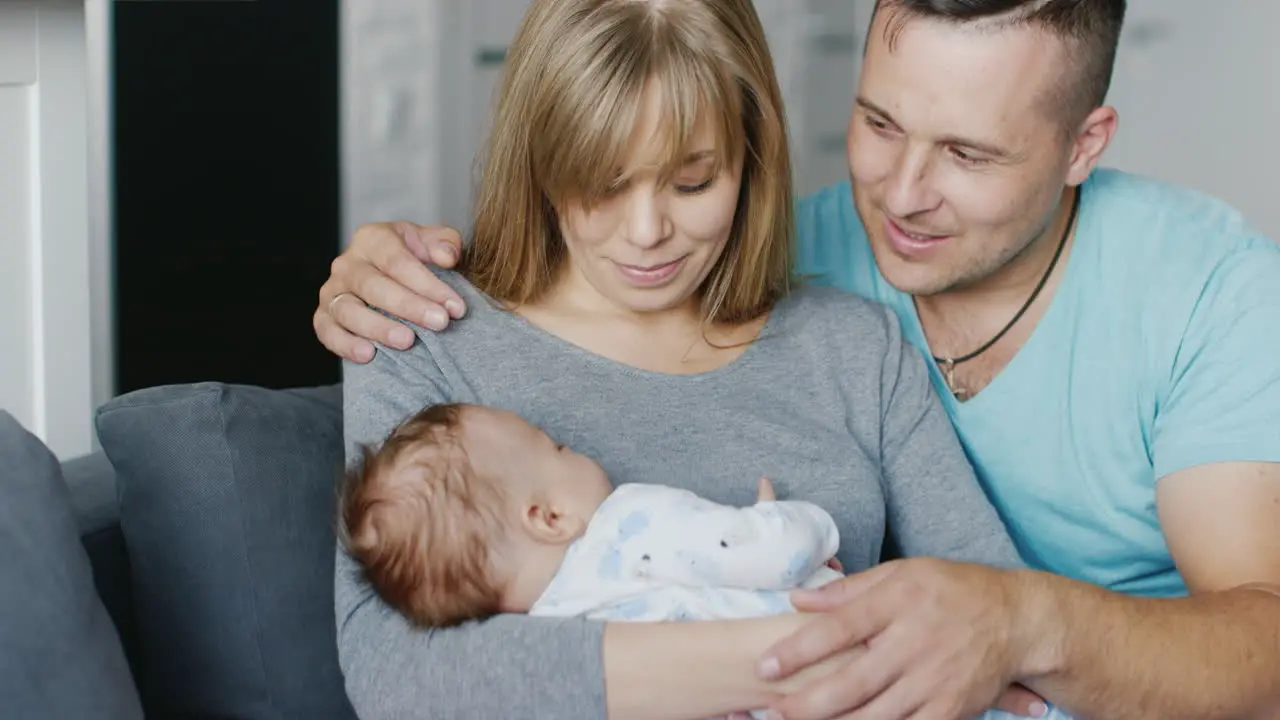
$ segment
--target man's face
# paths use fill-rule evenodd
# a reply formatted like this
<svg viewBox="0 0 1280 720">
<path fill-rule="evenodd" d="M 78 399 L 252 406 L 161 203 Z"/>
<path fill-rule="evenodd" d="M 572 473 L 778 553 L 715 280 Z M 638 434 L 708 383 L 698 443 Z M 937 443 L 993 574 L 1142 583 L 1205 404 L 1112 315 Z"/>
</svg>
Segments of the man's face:
<svg viewBox="0 0 1280 720">
<path fill-rule="evenodd" d="M 995 277 L 1041 235 L 1051 221 L 1067 177 L 1073 144 L 1055 113 L 1052 93 L 1064 87 L 1063 73 L 1073 72 L 1061 41 L 1035 29 L 1022 27 L 989 28 L 953 25 L 926 18 L 906 17 L 891 50 L 885 28 L 900 21 L 892 9 L 879 10 L 869 32 L 859 90 L 848 132 L 847 147 L 857 207 L 869 235 L 876 262 L 889 284 L 914 295 L 928 295 L 969 287 Z"/>
</svg>

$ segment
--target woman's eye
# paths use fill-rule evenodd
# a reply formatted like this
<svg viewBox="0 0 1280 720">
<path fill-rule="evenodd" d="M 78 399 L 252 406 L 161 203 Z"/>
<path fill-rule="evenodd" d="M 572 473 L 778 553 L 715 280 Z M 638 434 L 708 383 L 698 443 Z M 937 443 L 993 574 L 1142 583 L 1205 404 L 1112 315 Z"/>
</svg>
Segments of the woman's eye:
<svg viewBox="0 0 1280 720">
<path fill-rule="evenodd" d="M 710 188 L 715 179 L 714 176 L 701 183 L 695 185 L 677 184 L 675 189 L 682 194 L 691 195 L 703 192 Z"/>
</svg>

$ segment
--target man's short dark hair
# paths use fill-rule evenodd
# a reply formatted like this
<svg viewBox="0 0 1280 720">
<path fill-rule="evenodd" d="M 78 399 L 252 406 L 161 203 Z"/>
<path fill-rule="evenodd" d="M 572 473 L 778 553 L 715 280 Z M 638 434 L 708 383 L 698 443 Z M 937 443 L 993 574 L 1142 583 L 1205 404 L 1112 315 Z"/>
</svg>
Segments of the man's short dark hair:
<svg viewBox="0 0 1280 720">
<path fill-rule="evenodd" d="M 899 16 L 891 20 L 886 31 L 890 46 L 905 21 L 914 18 L 928 18 L 959 24 L 968 24 L 989 21 L 998 25 L 1019 25 L 1039 28 L 1065 40 L 1077 71 L 1075 82 L 1060 89 L 1054 104 L 1071 126 L 1083 120 L 1091 111 L 1104 103 L 1109 89 L 1126 8 L 1126 0 L 877 0 L 876 11 L 890 10 Z"/>
</svg>

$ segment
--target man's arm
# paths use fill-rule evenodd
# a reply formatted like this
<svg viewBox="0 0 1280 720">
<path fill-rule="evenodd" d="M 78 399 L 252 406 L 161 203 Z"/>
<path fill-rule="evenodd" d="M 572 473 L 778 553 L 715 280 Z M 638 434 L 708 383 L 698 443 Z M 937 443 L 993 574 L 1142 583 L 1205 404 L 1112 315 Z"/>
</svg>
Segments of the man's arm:
<svg viewBox="0 0 1280 720">
<path fill-rule="evenodd" d="M 1033 611 L 1047 608 L 1049 634 L 1062 638 L 1047 647 L 1049 664 L 1027 683 L 1081 715 L 1107 717 L 1275 717 L 1280 715 L 1280 361 L 1276 330 L 1280 328 L 1280 249 L 1268 240 L 1256 238 L 1211 264 L 1182 323 L 1176 324 L 1167 307 L 1153 308 L 1147 323 L 1163 345 L 1177 349 L 1169 364 L 1152 368 L 1169 379 L 1160 396 L 1152 434 L 1157 512 L 1171 554 L 1191 594 L 1188 598 L 1155 600 L 1123 597 L 1064 580 L 1038 576 L 1030 583 Z"/>
<path fill-rule="evenodd" d="M 1121 596 L 1094 586 L 1043 573 L 1025 574 L 1020 577 L 1030 631 L 1044 636 L 1040 657 L 1031 657 L 1033 676 L 1024 681 L 1034 690 L 1077 716 L 1107 718 L 1274 718 L 1280 715 L 1280 463 L 1221 463 L 1182 470 L 1161 480 L 1157 496 L 1160 518 L 1174 558 L 1192 593 L 1188 598 L 1152 599 Z"/>
</svg>

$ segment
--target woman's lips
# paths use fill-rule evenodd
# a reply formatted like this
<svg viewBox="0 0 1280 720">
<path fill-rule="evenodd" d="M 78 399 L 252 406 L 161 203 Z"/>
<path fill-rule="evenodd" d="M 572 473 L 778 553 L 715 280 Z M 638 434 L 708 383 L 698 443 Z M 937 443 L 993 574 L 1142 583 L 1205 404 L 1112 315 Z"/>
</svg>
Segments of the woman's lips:
<svg viewBox="0 0 1280 720">
<path fill-rule="evenodd" d="M 683 264 L 685 256 L 665 264 L 645 266 L 630 265 L 614 262 L 620 274 L 632 284 L 640 286 L 652 286 L 661 284 L 674 276 Z"/>
</svg>

